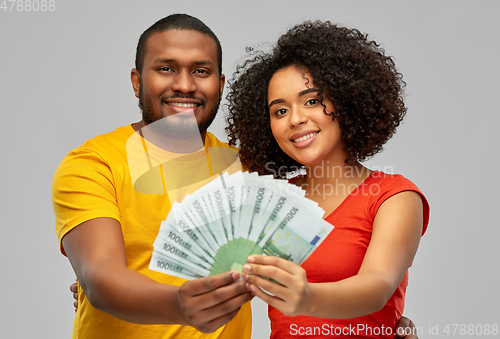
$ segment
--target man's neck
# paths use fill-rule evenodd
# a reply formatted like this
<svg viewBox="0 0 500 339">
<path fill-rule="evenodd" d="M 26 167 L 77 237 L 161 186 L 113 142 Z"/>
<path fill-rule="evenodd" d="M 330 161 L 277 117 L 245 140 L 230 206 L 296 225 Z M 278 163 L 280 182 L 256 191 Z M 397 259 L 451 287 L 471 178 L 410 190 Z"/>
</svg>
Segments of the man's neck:
<svg viewBox="0 0 500 339">
<path fill-rule="evenodd" d="M 132 128 L 138 133 L 147 141 L 153 144 L 157 147 L 172 153 L 187 154 L 197 152 L 203 148 L 205 143 L 206 131 L 200 131 L 200 133 L 188 138 L 182 138 L 170 137 L 164 134 L 156 132 L 154 128 L 148 128 L 148 124 L 141 120 L 140 122 L 132 124 Z"/>
</svg>

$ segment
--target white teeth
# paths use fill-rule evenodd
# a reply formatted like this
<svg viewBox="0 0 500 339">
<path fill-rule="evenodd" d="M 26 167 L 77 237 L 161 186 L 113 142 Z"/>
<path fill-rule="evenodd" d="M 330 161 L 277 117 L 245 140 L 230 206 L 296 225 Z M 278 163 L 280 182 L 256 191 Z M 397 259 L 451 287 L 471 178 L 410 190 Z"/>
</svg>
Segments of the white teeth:
<svg viewBox="0 0 500 339">
<path fill-rule="evenodd" d="M 315 133 L 311 133 L 296 139 L 293 139 L 294 142 L 297 143 L 308 139 L 318 134 L 318 132 L 313 132 Z"/>
<path fill-rule="evenodd" d="M 171 102 L 166 103 L 169 105 L 180 107 L 186 108 L 191 107 L 195 107 L 198 105 L 194 103 L 187 103 Z"/>
</svg>

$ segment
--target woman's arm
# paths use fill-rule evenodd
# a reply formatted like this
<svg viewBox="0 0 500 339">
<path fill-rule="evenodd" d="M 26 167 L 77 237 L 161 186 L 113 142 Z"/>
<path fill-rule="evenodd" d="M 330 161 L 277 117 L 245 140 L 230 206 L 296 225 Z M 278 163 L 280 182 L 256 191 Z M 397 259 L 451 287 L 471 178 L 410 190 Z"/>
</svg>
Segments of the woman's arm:
<svg viewBox="0 0 500 339">
<path fill-rule="evenodd" d="M 423 226 L 423 207 L 420 195 L 412 191 L 406 191 L 397 194 L 388 199 L 380 206 L 374 221 L 372 237 L 360 269 L 357 275 L 337 282 L 323 283 L 308 283 L 306 273 L 302 267 L 277 257 L 251 256 L 244 268 L 244 278 L 250 283 L 248 287 L 260 298 L 286 315 L 306 315 L 325 318 L 347 319 L 366 315 L 382 309 L 400 283 L 411 263 L 418 248 Z M 277 297 L 272 297 L 254 286 L 259 286 Z M 271 278 L 281 285 L 262 278 L 260 276 Z"/>
</svg>

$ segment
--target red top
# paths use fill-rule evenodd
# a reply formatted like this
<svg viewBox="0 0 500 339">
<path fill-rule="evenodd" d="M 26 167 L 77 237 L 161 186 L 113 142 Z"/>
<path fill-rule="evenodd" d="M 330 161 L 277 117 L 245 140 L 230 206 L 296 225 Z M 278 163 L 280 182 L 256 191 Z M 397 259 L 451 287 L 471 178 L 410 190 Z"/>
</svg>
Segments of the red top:
<svg viewBox="0 0 500 339">
<path fill-rule="evenodd" d="M 356 275 L 361 265 L 371 238 L 373 222 L 378 209 L 384 201 L 394 195 L 403 191 L 415 191 L 421 195 L 423 203 L 423 234 L 426 230 L 429 219 L 429 206 L 427 201 L 415 184 L 400 175 L 389 175 L 379 171 L 375 171 L 359 186 L 325 219 L 336 227 L 330 234 L 302 265 L 307 273 L 308 282 L 314 283 L 338 281 Z M 271 321 L 271 338 L 324 337 L 349 336 L 359 338 L 394 338 L 396 324 L 403 313 L 406 288 L 408 283 L 408 271 L 393 295 L 382 310 L 360 318 L 337 320 L 302 316 L 290 317 L 283 314 L 269 305 L 269 317 Z"/>
</svg>

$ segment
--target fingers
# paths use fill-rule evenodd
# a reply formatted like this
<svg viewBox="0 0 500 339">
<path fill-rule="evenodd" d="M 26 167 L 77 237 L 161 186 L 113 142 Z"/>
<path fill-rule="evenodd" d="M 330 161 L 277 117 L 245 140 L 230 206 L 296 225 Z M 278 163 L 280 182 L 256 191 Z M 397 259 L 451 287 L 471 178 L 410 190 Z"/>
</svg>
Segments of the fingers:
<svg viewBox="0 0 500 339">
<path fill-rule="evenodd" d="M 258 282 L 258 284 L 249 284 L 248 287 L 255 295 L 271 306 L 277 309 L 284 314 L 288 316 L 295 316 L 303 314 L 307 307 L 307 303 L 303 302 L 308 300 L 303 297 L 304 293 L 294 293 L 293 290 L 279 285 L 264 279 L 264 282 Z M 274 294 L 272 296 L 268 293 Z"/>
<path fill-rule="evenodd" d="M 70 285 L 70 291 L 74 293 L 77 293 L 78 291 L 77 283 L 72 283 L 74 284 Z"/>
<path fill-rule="evenodd" d="M 229 272 L 227 273 L 221 274 L 213 276 L 201 278 L 194 280 L 188 282 L 182 285 L 183 291 L 185 293 L 192 296 L 200 295 L 217 289 L 224 286 L 228 286 L 238 280 L 240 276 L 238 272 Z"/>
<path fill-rule="evenodd" d="M 293 316 L 303 314 L 308 308 L 310 291 L 305 270 L 301 267 L 293 263 L 278 257 L 254 255 L 248 258 L 248 263 L 244 265 L 243 269 L 244 273 L 243 277 L 250 284 L 246 287 L 258 297 L 270 305 L 276 308 L 286 315 Z"/>
<path fill-rule="evenodd" d="M 211 307 L 195 312 L 191 312 L 187 309 L 187 317 L 192 324 L 200 331 L 206 333 L 213 332 L 234 318 L 238 312 L 241 306 L 252 298 L 249 292 L 245 292 L 230 299 Z"/>
<path fill-rule="evenodd" d="M 70 291 L 73 292 L 73 297 L 76 301 L 77 303 L 78 299 L 78 287 L 77 283 L 73 283 L 70 287 Z"/>
<path fill-rule="evenodd" d="M 75 309 L 75 313 L 77 311 L 78 307 L 78 284 L 76 283 L 72 283 L 74 284 L 70 285 L 70 291 L 72 292 L 73 298 L 76 300 L 73 303 Z"/>
<path fill-rule="evenodd" d="M 278 257 L 254 255 L 248 258 L 248 263 L 244 265 L 243 269 L 244 275 L 244 279 L 248 281 L 259 285 L 266 288 L 264 285 L 260 285 L 257 281 L 262 281 L 255 276 L 259 276 L 269 278 L 284 286 L 291 286 L 301 281 L 306 281 L 306 273 L 303 268 L 293 263 Z M 297 286 L 298 289 L 304 286 Z M 274 294 L 274 292 L 268 291 Z"/>
<path fill-rule="evenodd" d="M 399 321 L 396 327 L 396 338 L 414 339 L 418 339 L 417 330 L 417 329 L 414 323 L 408 318 L 404 316 L 402 316 Z"/>
<path fill-rule="evenodd" d="M 287 260 L 275 256 L 253 255 L 248 257 L 247 261 L 250 265 L 254 264 L 261 265 L 268 265 L 277 267 L 289 273 L 294 273 L 298 265 L 295 264 Z"/>
<path fill-rule="evenodd" d="M 241 306 L 252 298 L 252 296 L 246 286 L 245 281 L 234 282 L 240 278 L 239 273 L 232 272 L 224 274 L 218 275 L 186 282 L 178 290 L 179 305 L 182 313 L 188 324 L 205 333 L 212 332 L 232 319 L 237 313 Z"/>
<path fill-rule="evenodd" d="M 290 292 L 288 288 L 278 283 L 262 277 L 262 276 L 251 274 L 253 275 L 244 275 L 245 279 L 248 283 L 246 286 L 249 290 L 257 296 L 261 298 L 260 293 L 264 293 L 272 298 L 277 297 L 275 298 L 285 299 L 289 296 Z M 266 290 L 262 292 L 259 288 Z"/>
<path fill-rule="evenodd" d="M 281 298 L 277 297 L 276 293 L 280 293 L 282 291 L 277 291 L 271 286 L 267 286 L 265 282 L 259 285 L 252 283 L 247 283 L 247 288 L 256 296 L 274 308 L 281 309 L 284 304 L 284 302 Z M 280 286 L 275 283 L 273 283 L 266 280 L 269 284 L 272 284 L 278 286 Z M 266 285 L 265 287 L 261 285 Z M 268 294 L 271 293 L 272 295 Z"/>
<path fill-rule="evenodd" d="M 230 313 L 220 317 L 208 322 L 208 323 L 197 326 L 194 327 L 201 332 L 204 333 L 210 333 L 215 331 L 219 328 L 226 324 L 235 317 L 239 310 L 239 307 L 238 309 L 233 311 Z"/>
<path fill-rule="evenodd" d="M 190 282 L 183 284 L 179 290 L 179 297 L 183 300 L 183 304 L 187 306 L 187 309 L 203 310 L 208 309 L 232 299 L 240 295 L 249 293 L 244 281 L 240 281 L 229 285 L 215 288 L 204 293 L 197 292 L 193 293 L 193 286 L 189 286 Z M 194 284 L 195 288 L 198 284 Z"/>
</svg>

